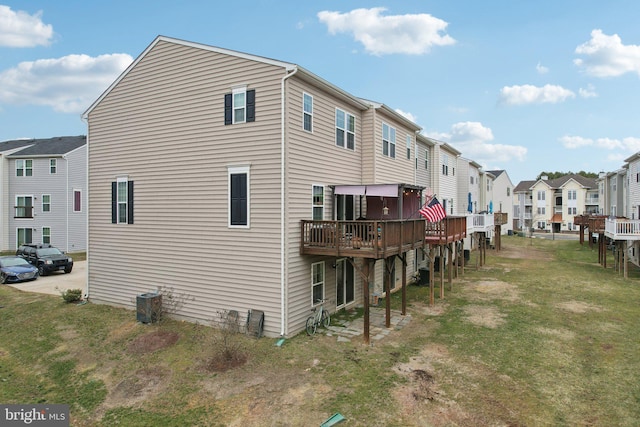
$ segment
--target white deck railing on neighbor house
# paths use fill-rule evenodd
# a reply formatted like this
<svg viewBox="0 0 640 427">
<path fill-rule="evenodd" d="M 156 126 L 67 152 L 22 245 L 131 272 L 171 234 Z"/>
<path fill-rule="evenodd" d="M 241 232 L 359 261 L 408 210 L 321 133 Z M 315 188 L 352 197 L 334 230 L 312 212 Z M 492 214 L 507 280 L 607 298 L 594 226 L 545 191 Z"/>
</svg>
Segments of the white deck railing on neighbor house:
<svg viewBox="0 0 640 427">
<path fill-rule="evenodd" d="M 488 232 L 493 230 L 494 224 L 494 214 L 467 214 L 467 235 L 474 232 Z"/>
<path fill-rule="evenodd" d="M 605 236 L 606 236 L 615 240 L 640 240 L 640 220 L 631 220 L 623 218 L 615 218 L 611 219 L 607 218 L 605 221 Z"/>
</svg>

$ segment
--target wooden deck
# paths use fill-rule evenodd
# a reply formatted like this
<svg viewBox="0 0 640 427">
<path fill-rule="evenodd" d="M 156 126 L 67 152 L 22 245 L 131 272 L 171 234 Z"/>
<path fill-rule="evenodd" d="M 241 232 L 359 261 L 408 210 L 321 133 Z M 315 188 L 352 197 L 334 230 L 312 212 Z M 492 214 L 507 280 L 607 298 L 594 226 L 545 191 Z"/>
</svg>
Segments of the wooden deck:
<svg viewBox="0 0 640 427">
<path fill-rule="evenodd" d="M 606 216 L 600 216 L 590 216 L 588 219 L 588 224 L 589 232 L 591 233 L 595 233 L 599 234 L 605 232 L 605 222 Z"/>
<path fill-rule="evenodd" d="M 497 225 L 503 225 L 507 224 L 508 218 L 508 213 L 504 212 L 497 212 L 493 214 L 494 218 L 494 224 Z"/>
<path fill-rule="evenodd" d="M 350 221 L 323 221 L 301 220 L 300 254 L 305 255 L 316 255 L 378 259 L 384 259 L 394 255 L 398 255 L 423 246 L 425 242 L 425 227 L 426 221 L 421 219 L 405 220 L 371 221 L 364 220 Z"/>
<path fill-rule="evenodd" d="M 463 216 L 448 216 L 441 221 L 436 223 L 430 223 L 426 222 L 425 237 L 425 243 L 432 245 L 443 245 L 464 239 L 467 235 L 467 218 Z"/>
<path fill-rule="evenodd" d="M 604 231 L 605 236 L 615 240 L 640 240 L 640 220 L 632 220 L 625 218 L 615 218 L 611 219 L 607 218 L 604 222 L 605 226 Z"/>
</svg>

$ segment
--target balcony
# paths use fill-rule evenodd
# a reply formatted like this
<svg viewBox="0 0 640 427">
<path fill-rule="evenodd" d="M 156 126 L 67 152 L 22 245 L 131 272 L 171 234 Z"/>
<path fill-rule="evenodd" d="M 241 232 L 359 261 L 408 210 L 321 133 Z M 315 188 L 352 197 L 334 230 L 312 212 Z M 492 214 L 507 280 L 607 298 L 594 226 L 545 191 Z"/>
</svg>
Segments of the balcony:
<svg viewBox="0 0 640 427">
<path fill-rule="evenodd" d="M 393 255 L 397 255 L 421 247 L 425 244 L 425 227 L 426 221 L 422 219 L 409 220 L 369 221 L 365 220 L 349 221 L 321 221 L 301 220 L 300 255 L 316 255 L 378 259 L 383 259 Z"/>
<path fill-rule="evenodd" d="M 494 214 L 471 214 L 466 216 L 466 233 L 469 234 L 476 232 L 487 232 L 492 230 L 494 226 Z"/>
<path fill-rule="evenodd" d="M 507 224 L 508 219 L 508 215 L 505 211 L 505 213 L 501 212 L 497 212 L 493 214 L 494 218 L 494 224 L 497 225 L 503 225 Z"/>
<path fill-rule="evenodd" d="M 624 218 L 612 218 L 614 219 L 607 218 L 605 221 L 605 236 L 615 240 L 640 240 L 640 220 L 631 220 Z"/>
<path fill-rule="evenodd" d="M 26 218 L 30 219 L 33 218 L 33 206 L 15 206 L 15 214 L 14 218 Z"/>
<path fill-rule="evenodd" d="M 426 231 L 425 243 L 432 245 L 442 245 L 462 240 L 467 236 L 467 217 L 463 216 L 449 216 L 436 223 L 425 223 Z"/>
</svg>

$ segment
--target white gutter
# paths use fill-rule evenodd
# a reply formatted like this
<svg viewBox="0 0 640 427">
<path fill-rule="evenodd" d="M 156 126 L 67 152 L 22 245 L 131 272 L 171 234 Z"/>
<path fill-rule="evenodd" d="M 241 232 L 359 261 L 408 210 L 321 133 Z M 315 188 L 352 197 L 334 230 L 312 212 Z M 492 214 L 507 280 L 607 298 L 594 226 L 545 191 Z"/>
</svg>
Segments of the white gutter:
<svg viewBox="0 0 640 427">
<path fill-rule="evenodd" d="M 286 229 L 285 196 L 286 185 L 285 184 L 285 163 L 286 159 L 285 146 L 285 127 L 286 123 L 285 114 L 285 104 L 286 100 L 285 91 L 285 80 L 293 76 L 299 71 L 296 66 L 293 71 L 283 77 L 281 81 L 281 92 L 282 96 L 281 105 L 281 199 L 280 203 L 281 215 L 281 264 L 280 268 L 281 280 L 281 330 L 280 335 L 284 337 L 286 330 L 286 310 L 285 305 L 286 297 L 285 292 L 287 288 L 288 282 L 286 274 L 286 258 L 287 254 L 286 245 Z"/>
</svg>

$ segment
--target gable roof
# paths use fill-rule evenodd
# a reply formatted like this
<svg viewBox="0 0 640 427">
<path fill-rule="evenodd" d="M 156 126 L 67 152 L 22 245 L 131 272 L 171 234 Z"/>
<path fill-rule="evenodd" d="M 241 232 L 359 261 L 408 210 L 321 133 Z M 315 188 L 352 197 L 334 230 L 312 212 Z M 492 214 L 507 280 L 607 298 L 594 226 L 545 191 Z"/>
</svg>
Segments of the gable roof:
<svg viewBox="0 0 640 427">
<path fill-rule="evenodd" d="M 525 192 L 529 190 L 537 181 L 533 180 L 525 180 L 527 181 L 522 181 L 515 187 L 513 191 L 516 192 Z"/>
<path fill-rule="evenodd" d="M 488 172 L 495 176 L 496 178 L 500 176 L 500 175 L 506 171 L 502 170 L 490 170 L 486 172 Z"/>
<path fill-rule="evenodd" d="M 363 110 L 369 109 L 369 105 L 356 97 L 341 89 L 302 67 L 293 63 L 281 61 L 260 56 L 198 43 L 159 35 L 153 41 L 116 79 L 88 108 L 81 117 L 86 120 L 91 111 L 106 97 L 157 44 L 161 42 L 171 43 L 237 57 L 272 65 L 283 68 L 289 74 L 296 73 L 298 77 L 315 85 L 325 90 L 328 90 L 334 93 L 342 99 Z"/>
<path fill-rule="evenodd" d="M 70 152 L 86 144 L 86 136 L 81 136 L 66 136 L 43 139 L 20 140 L 12 141 L 7 141 L 0 143 L 0 151 L 7 143 L 7 147 L 13 145 L 12 143 L 24 143 L 25 148 L 15 152 L 6 157 L 14 158 L 48 156 L 61 156 Z"/>
</svg>

